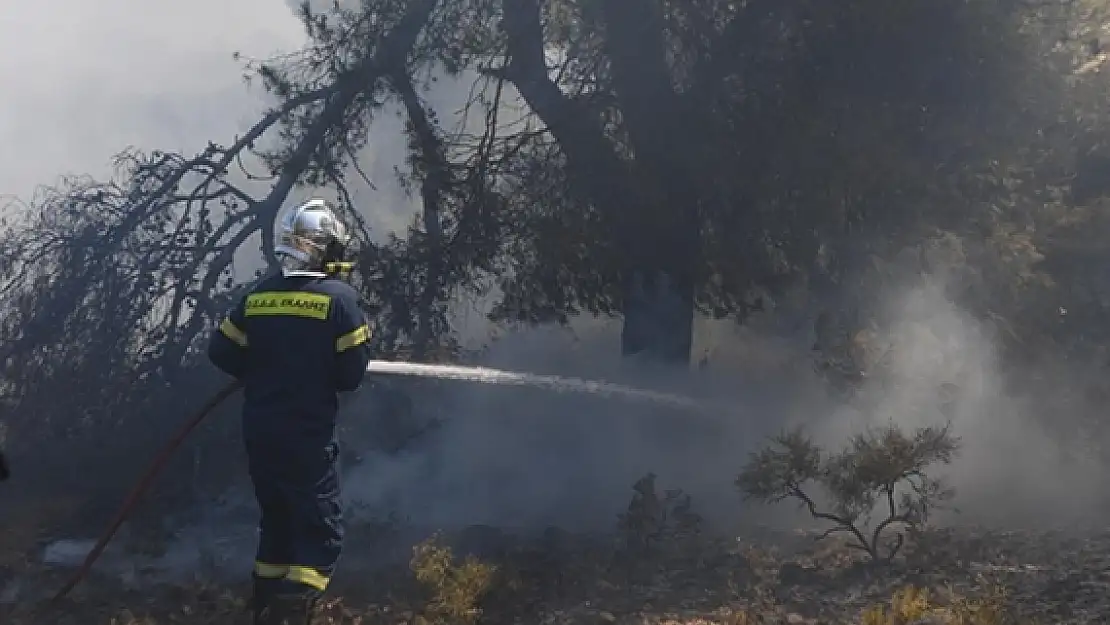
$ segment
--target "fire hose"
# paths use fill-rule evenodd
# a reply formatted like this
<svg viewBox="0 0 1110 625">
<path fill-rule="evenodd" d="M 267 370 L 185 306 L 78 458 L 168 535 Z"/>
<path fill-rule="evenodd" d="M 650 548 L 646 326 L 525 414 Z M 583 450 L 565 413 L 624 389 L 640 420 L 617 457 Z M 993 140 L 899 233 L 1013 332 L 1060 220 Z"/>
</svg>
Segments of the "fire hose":
<svg viewBox="0 0 1110 625">
<path fill-rule="evenodd" d="M 82 564 L 54 596 L 53 601 L 61 600 L 78 584 L 82 581 L 145 493 L 176 451 L 196 427 L 224 401 L 237 391 L 242 386 L 238 380 L 227 385 L 215 394 L 184 423 L 175 434 L 160 450 L 149 467 L 130 492 L 112 521 L 85 558 Z"/>
</svg>

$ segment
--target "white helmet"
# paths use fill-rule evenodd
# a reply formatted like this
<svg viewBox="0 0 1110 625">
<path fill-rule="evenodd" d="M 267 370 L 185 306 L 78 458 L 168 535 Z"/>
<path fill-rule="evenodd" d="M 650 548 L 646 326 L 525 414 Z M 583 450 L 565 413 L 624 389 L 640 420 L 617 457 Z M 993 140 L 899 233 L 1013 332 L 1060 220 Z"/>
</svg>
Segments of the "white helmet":
<svg viewBox="0 0 1110 625">
<path fill-rule="evenodd" d="M 276 225 L 274 250 L 282 266 L 283 274 L 287 276 L 299 273 L 321 273 L 326 263 L 339 261 L 350 238 L 346 228 L 328 202 L 315 197 L 286 211 L 279 218 Z"/>
</svg>

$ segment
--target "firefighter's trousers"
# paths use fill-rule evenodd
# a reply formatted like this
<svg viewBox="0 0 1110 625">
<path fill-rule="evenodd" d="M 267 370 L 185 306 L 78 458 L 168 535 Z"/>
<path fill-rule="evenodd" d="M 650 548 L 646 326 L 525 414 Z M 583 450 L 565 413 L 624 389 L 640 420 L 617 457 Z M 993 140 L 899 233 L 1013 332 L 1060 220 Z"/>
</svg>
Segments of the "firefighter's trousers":
<svg viewBox="0 0 1110 625">
<path fill-rule="evenodd" d="M 329 582 L 342 548 L 343 533 L 338 464 L 338 445 L 333 441 L 320 445 L 301 445 L 288 441 L 278 444 L 248 441 L 247 446 L 249 468 L 261 514 L 260 535 L 254 570 L 256 600 L 265 603 L 268 597 L 298 595 L 314 599 L 323 593 Z"/>
</svg>

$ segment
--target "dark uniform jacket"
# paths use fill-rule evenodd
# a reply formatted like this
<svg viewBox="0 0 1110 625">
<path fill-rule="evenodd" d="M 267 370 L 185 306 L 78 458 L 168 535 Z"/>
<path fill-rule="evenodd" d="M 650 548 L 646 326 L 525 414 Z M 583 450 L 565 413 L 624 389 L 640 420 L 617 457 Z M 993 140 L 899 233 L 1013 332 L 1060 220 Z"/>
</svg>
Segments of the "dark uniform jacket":
<svg viewBox="0 0 1110 625">
<path fill-rule="evenodd" d="M 209 357 L 216 367 L 244 382 L 243 430 L 248 448 L 261 447 L 272 450 L 320 449 L 334 441 L 338 392 L 353 391 L 362 383 L 369 358 L 369 331 L 354 288 L 339 280 L 313 275 L 286 277 L 278 274 L 265 280 L 244 297 L 213 335 L 209 348 Z"/>
</svg>

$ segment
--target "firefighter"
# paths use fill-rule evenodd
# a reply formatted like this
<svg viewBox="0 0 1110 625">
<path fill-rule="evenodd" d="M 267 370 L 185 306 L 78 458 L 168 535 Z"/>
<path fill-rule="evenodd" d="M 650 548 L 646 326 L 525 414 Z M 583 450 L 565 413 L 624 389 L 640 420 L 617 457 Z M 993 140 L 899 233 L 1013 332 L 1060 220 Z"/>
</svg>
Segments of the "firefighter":
<svg viewBox="0 0 1110 625">
<path fill-rule="evenodd" d="M 357 390 L 363 380 L 369 357 L 369 329 L 355 290 L 328 270 L 342 260 L 349 237 L 336 213 L 325 200 L 312 199 L 285 212 L 277 222 L 275 248 L 282 270 L 263 281 L 240 301 L 212 336 L 207 354 L 215 366 L 244 383 L 243 434 L 250 474 L 261 513 L 259 542 L 253 573 L 254 625 L 310 625 L 314 606 L 326 588 L 340 554 L 343 535 L 338 469 L 339 451 L 335 433 L 338 393 Z"/>
</svg>

